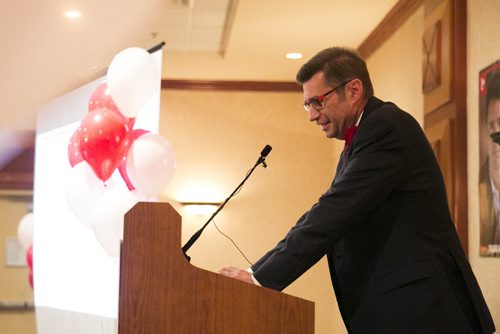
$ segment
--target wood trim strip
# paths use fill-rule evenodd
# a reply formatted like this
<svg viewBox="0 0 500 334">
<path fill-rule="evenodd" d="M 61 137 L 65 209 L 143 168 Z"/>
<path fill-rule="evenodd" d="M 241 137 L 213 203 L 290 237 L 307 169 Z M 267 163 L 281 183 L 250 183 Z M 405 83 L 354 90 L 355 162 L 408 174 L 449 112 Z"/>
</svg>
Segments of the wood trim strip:
<svg viewBox="0 0 500 334">
<path fill-rule="evenodd" d="M 383 19 L 379 24 L 358 47 L 358 51 L 363 58 L 366 59 L 372 55 L 377 49 L 395 33 L 418 8 L 423 4 L 423 0 L 399 0 L 396 4 Z"/>
<path fill-rule="evenodd" d="M 302 86 L 295 82 L 279 81 L 232 81 L 200 80 L 191 80 L 169 79 L 162 79 L 161 84 L 161 89 L 202 90 L 212 90 L 235 91 L 263 91 L 286 92 L 302 92 Z"/>
<path fill-rule="evenodd" d="M 33 190 L 33 173 L 27 172 L 0 172 L 0 190 Z"/>
<path fill-rule="evenodd" d="M 17 131 L 10 133 L 5 146 L 6 151 L 10 151 L 13 155 L 10 159 L 4 162 L 0 169 L 0 191 L 7 190 L 33 190 L 35 138 L 36 136 L 35 131 L 30 130 L 26 131 Z"/>
<path fill-rule="evenodd" d="M 467 35 L 467 7 L 466 0 L 452 0 L 452 18 L 453 22 L 452 27 L 453 68 L 452 66 L 453 80 L 453 95 L 456 106 L 454 135 L 455 139 L 455 156 L 454 160 L 455 172 L 455 183 L 454 187 L 455 191 L 454 208 L 452 208 L 457 228 L 465 253 L 468 255 L 468 176 L 467 162 L 468 160 L 467 153 L 467 78 L 467 51 L 466 47 Z M 473 250 L 477 252 L 480 250 Z"/>
</svg>

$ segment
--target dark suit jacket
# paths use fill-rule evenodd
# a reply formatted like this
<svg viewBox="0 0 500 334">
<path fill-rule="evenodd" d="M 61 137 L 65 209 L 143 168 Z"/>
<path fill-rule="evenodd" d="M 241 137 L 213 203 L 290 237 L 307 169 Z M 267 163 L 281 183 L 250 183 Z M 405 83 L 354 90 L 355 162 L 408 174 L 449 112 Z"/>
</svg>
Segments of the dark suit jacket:
<svg viewBox="0 0 500 334">
<path fill-rule="evenodd" d="M 449 213 L 443 179 L 433 152 L 420 126 L 411 116 L 394 105 L 372 97 L 366 105 L 358 130 L 348 151 L 342 154 L 333 183 L 310 210 L 304 214 L 281 242 L 252 266 L 255 278 L 264 286 L 279 290 L 285 288 L 327 254 L 332 281 L 340 310 L 349 333 L 493 333 L 494 324 L 477 282 L 461 246 Z"/>
</svg>

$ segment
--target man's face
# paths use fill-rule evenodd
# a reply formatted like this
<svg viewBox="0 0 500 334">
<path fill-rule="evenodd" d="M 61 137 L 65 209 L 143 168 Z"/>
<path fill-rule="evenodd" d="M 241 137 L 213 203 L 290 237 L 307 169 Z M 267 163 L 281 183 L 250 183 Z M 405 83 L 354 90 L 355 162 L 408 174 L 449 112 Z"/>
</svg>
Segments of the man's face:
<svg viewBox="0 0 500 334">
<path fill-rule="evenodd" d="M 322 130 L 328 138 L 344 139 L 344 129 L 355 124 L 357 116 L 354 111 L 353 104 L 348 94 L 342 93 L 335 91 L 324 97 L 321 103 L 322 109 L 318 111 L 311 107 L 308 112 L 309 120 L 320 126 Z M 324 82 L 324 72 L 318 72 L 308 81 L 303 84 L 304 101 L 308 101 L 312 98 L 324 95 L 335 87 L 329 86 Z M 349 89 L 347 84 L 344 89 L 347 91 Z"/>
<path fill-rule="evenodd" d="M 488 109 L 487 127 L 490 138 L 488 146 L 489 156 L 489 173 L 498 190 L 500 188 L 500 143 L 495 143 L 491 136 L 496 133 L 500 133 L 500 99 L 493 99 L 489 102 Z"/>
</svg>

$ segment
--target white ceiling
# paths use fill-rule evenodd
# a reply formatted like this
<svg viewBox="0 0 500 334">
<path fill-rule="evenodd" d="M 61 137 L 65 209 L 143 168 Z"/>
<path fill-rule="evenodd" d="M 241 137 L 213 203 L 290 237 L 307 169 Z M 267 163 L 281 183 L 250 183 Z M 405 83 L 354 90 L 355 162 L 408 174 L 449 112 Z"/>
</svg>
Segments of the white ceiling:
<svg viewBox="0 0 500 334">
<path fill-rule="evenodd" d="M 268 80 L 293 81 L 295 73 L 304 60 L 288 60 L 284 58 L 285 52 L 302 52 L 306 59 L 323 48 L 334 45 L 341 45 L 357 48 L 398 0 L 272 0 L 232 0 L 237 5 L 224 56 L 219 51 L 220 40 L 230 0 L 18 0 L 14 1 L 0 0 L 0 43 L 2 50 L 0 57 L 0 129 L 33 129 L 35 124 L 35 112 L 38 106 L 103 74 L 115 54 L 128 47 L 137 46 L 148 49 L 162 41 L 166 43 L 162 78 L 222 80 Z M 70 20 L 62 16 L 67 9 L 79 9 L 83 14 L 78 20 Z"/>
<path fill-rule="evenodd" d="M 231 3 L 237 3 L 236 0 L 164 0 L 165 5 L 160 8 L 159 15 L 155 17 L 155 21 L 151 21 L 152 36 L 163 41 L 168 41 L 168 46 L 169 50 L 195 52 L 219 52 L 226 21 L 227 13 Z"/>
</svg>

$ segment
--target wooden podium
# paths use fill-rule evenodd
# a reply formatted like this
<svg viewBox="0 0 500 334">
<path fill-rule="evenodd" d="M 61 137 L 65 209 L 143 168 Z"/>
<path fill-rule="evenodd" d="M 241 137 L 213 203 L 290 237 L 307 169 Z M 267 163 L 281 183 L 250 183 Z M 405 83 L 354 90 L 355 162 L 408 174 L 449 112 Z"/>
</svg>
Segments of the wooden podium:
<svg viewBox="0 0 500 334">
<path fill-rule="evenodd" d="M 124 237 L 121 250 L 119 306 L 119 334 L 160 333 L 191 334 L 264 334 L 305 334 L 314 333 L 314 303 L 266 288 L 256 286 L 195 267 L 186 260 L 181 249 L 181 217 L 168 203 L 137 203 L 125 216 Z"/>
</svg>

